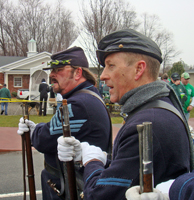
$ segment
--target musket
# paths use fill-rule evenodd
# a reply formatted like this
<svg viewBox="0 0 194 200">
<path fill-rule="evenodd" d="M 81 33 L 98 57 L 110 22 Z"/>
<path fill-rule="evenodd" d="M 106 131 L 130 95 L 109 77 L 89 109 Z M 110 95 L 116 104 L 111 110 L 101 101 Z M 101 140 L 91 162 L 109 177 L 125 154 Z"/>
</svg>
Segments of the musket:
<svg viewBox="0 0 194 200">
<path fill-rule="evenodd" d="M 36 200 L 36 191 L 35 187 L 34 172 L 33 164 L 32 151 L 31 146 L 30 131 L 26 132 L 22 135 L 22 146 L 23 158 L 24 182 L 24 200 L 26 197 L 26 190 L 25 173 L 25 153 L 26 151 L 27 162 L 28 176 L 27 174 L 29 187 L 30 200 Z M 24 123 L 26 119 L 29 119 L 28 110 L 28 105 L 29 104 L 25 103 L 23 105 L 25 109 L 23 113 Z"/>
<path fill-rule="evenodd" d="M 143 131 L 144 125 L 142 124 L 138 124 L 140 125 L 137 125 L 138 136 L 139 140 L 139 160 L 140 164 L 139 173 L 140 189 L 140 194 L 143 193 Z"/>
<path fill-rule="evenodd" d="M 67 172 L 67 176 L 69 189 L 70 199 L 72 200 L 76 200 L 78 199 L 77 195 L 76 178 L 74 164 L 74 160 L 63 163 L 66 165 Z M 70 125 L 69 120 L 69 113 L 67 104 L 67 100 L 65 99 L 63 99 L 62 102 L 62 109 L 60 106 L 60 110 L 62 114 L 63 112 L 62 120 L 63 136 L 66 137 L 70 137 L 71 135 Z M 63 121 L 63 115 L 64 117 L 64 124 Z"/>
<path fill-rule="evenodd" d="M 140 167 L 140 193 L 145 192 L 153 192 L 153 141 L 152 126 L 152 122 L 143 122 L 143 124 L 137 125 L 137 129 L 139 137 L 139 149 Z"/>
</svg>

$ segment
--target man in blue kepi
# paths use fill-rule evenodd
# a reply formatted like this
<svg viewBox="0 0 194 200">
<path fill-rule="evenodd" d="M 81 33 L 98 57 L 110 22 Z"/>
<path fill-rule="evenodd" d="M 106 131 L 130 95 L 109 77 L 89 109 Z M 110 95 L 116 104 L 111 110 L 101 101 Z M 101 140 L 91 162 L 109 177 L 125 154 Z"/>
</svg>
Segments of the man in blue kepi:
<svg viewBox="0 0 194 200">
<path fill-rule="evenodd" d="M 68 138 L 58 137 L 58 156 L 61 161 L 66 161 L 66 157 L 73 159 L 82 161 L 84 167 L 84 196 L 86 200 L 93 200 L 97 199 L 104 200 L 124 200 L 126 191 L 131 187 L 139 185 L 139 143 L 138 138 L 137 125 L 147 122 L 152 122 L 153 142 L 153 161 L 154 187 L 160 183 L 177 177 L 193 168 L 193 146 L 187 122 L 180 103 L 173 89 L 166 82 L 157 80 L 162 59 L 161 51 L 154 41 L 142 34 L 132 29 L 126 29 L 111 33 L 103 38 L 98 45 L 97 56 L 99 62 L 104 68 L 100 78 L 110 89 L 110 101 L 114 103 L 117 102 L 121 105 L 121 113 L 125 120 L 125 123 L 119 131 L 114 141 L 112 160 L 107 159 L 106 154 L 97 145 L 93 146 L 85 142 L 80 141 L 73 138 Z M 138 188 L 136 192 L 137 199 L 142 199 Z"/>
<path fill-rule="evenodd" d="M 95 86 L 96 82 L 94 75 L 88 70 L 88 62 L 83 50 L 79 47 L 74 47 L 58 53 L 51 55 L 52 60 L 49 65 L 45 70 L 51 70 L 50 77 L 54 93 L 60 93 L 63 97 L 63 99 L 67 99 L 71 132 L 72 136 L 83 142 L 87 141 L 89 144 L 99 146 L 105 151 L 109 150 L 111 143 L 111 125 L 109 116 L 103 103 L 95 96 L 81 91 L 84 89 L 89 92 L 93 92 L 99 96 L 100 94 Z M 44 153 L 45 161 L 45 168 L 42 172 L 41 177 L 43 199 L 46 200 L 50 199 L 54 200 L 60 199 L 47 182 L 49 180 L 56 184 L 56 189 L 61 190 L 61 185 L 58 173 L 57 163 L 56 159 L 57 155 L 57 140 L 63 133 L 61 119 L 61 114 L 58 109 L 50 122 L 37 124 L 27 119 L 24 124 L 22 117 L 20 120 L 18 134 L 23 134 L 28 125 L 30 129 L 32 145 L 40 152 Z M 80 167 L 80 163 L 76 165 L 77 172 L 82 176 L 83 167 Z M 66 191 L 66 198 L 68 198 L 68 191 Z"/>
</svg>

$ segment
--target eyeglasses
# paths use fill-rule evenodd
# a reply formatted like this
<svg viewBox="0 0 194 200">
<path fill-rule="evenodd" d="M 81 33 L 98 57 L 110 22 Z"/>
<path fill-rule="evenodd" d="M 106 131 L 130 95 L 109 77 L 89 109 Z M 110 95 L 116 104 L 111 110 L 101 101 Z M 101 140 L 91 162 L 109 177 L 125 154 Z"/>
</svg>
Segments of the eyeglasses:
<svg viewBox="0 0 194 200">
<path fill-rule="evenodd" d="M 74 68 L 74 67 L 67 65 L 65 66 L 56 68 L 52 68 L 51 70 L 51 74 L 52 72 L 57 73 L 64 70 L 66 68 Z"/>
</svg>

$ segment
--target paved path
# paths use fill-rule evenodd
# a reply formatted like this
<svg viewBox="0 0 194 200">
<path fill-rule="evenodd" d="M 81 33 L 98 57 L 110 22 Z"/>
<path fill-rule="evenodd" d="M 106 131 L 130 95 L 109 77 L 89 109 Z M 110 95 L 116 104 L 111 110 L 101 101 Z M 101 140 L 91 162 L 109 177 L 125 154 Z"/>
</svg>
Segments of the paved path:
<svg viewBox="0 0 194 200">
<path fill-rule="evenodd" d="M 1 165 L 0 170 L 1 177 L 0 182 L 1 187 L 0 188 L 0 199 L 13 200 L 19 200 L 23 199 L 23 184 L 22 176 L 23 178 L 22 171 L 21 138 L 22 137 L 17 134 L 17 127 L 0 127 L 0 161 Z M 40 175 L 41 172 L 44 167 L 43 166 L 43 159 L 44 161 L 43 154 L 42 154 L 33 149 L 32 154 L 33 152 L 33 158 L 35 177 L 36 190 L 37 196 L 37 200 L 41 200 L 42 198 Z M 120 124 L 117 124 L 113 125 L 113 137 L 114 139 L 118 131 L 122 125 Z M 26 200 L 30 200 L 29 196 L 28 194 Z M 28 188 L 28 182 L 27 183 L 26 183 Z"/>
<path fill-rule="evenodd" d="M 21 138 L 17 133 L 17 127 L 0 127 L 0 152 L 15 151 L 21 151 Z M 119 130 L 122 125 L 123 124 L 113 124 L 113 141 L 116 136 Z M 189 125 L 193 127 L 194 129 L 194 118 L 190 118 L 189 121 Z"/>
<path fill-rule="evenodd" d="M 22 152 L 20 151 L 12 151 L 10 152 L 0 152 L 0 172 L 1 176 L 0 181 L 0 200 L 22 200 L 24 195 L 23 190 L 24 190 L 23 185 L 23 175 L 22 156 Z M 35 180 L 36 194 L 37 200 L 42 200 L 41 181 L 41 173 L 42 169 L 44 169 L 44 155 L 35 150 L 32 151 L 33 160 L 34 172 L 35 176 Z M 29 192 L 28 181 L 27 175 L 26 178 L 26 188 Z M 31 200 L 27 192 L 26 199 L 27 200 Z M 26 169 L 26 176 L 28 173 L 27 169 L 27 167 Z"/>
<path fill-rule="evenodd" d="M 17 133 L 18 128 L 16 127 L 0 127 L 0 152 L 15 151 L 21 151 L 21 135 L 20 137 Z M 114 139 L 119 130 L 122 125 L 123 124 L 117 124 L 113 125 L 113 137 Z"/>
</svg>

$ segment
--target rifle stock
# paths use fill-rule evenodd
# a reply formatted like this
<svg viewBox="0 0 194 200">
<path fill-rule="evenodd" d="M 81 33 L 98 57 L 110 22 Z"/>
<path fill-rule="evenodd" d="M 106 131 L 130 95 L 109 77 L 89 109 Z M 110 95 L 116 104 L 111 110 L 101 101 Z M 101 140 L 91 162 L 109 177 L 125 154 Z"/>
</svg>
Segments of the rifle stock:
<svg viewBox="0 0 194 200">
<path fill-rule="evenodd" d="M 152 181 L 153 174 L 149 173 L 151 174 L 144 174 L 143 177 L 143 183 L 144 187 L 143 188 L 143 192 L 153 192 L 153 183 L 152 185 L 153 179 Z"/>
</svg>

